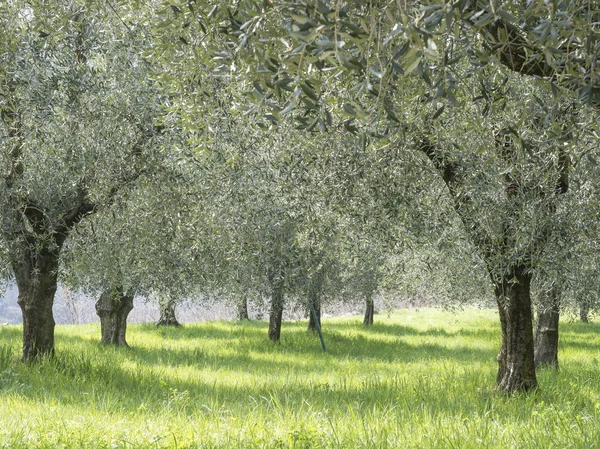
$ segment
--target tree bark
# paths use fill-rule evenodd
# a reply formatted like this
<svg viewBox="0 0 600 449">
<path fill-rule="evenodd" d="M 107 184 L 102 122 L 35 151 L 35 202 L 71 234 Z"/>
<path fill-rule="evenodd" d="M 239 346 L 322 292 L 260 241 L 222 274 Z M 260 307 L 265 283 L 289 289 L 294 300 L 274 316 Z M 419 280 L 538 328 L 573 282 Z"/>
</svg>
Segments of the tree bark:
<svg viewBox="0 0 600 449">
<path fill-rule="evenodd" d="M 175 311 L 176 301 L 172 299 L 170 299 L 163 303 L 160 308 L 160 316 L 156 326 L 173 326 L 177 327 L 181 326 L 176 317 Z"/>
<path fill-rule="evenodd" d="M 317 320 L 316 321 L 311 309 L 309 305 L 309 316 L 308 331 L 317 331 L 317 322 L 319 328 L 321 325 L 321 308 L 320 301 L 316 300 L 312 302 L 312 306 L 313 306 L 317 316 Z"/>
<path fill-rule="evenodd" d="M 248 308 L 248 304 L 247 299 L 246 297 L 242 297 L 237 304 L 237 308 L 238 320 L 249 320 Z"/>
<path fill-rule="evenodd" d="M 95 306 L 96 310 L 101 322 L 101 343 L 119 346 L 128 346 L 126 339 L 126 334 L 127 318 L 133 307 L 133 295 L 124 292 L 121 287 L 116 287 L 105 291 L 101 295 Z"/>
<path fill-rule="evenodd" d="M 363 323 L 365 325 L 373 325 L 374 321 L 374 301 L 372 296 L 367 296 L 366 299 L 366 308 Z"/>
<path fill-rule="evenodd" d="M 307 280 L 307 307 L 309 318 L 308 331 L 318 331 L 321 327 L 321 298 L 323 290 L 325 277 L 325 266 L 322 255 L 319 255 L 314 261 L 315 265 L 319 267 Z"/>
<path fill-rule="evenodd" d="M 18 303 L 22 311 L 23 319 L 23 340 L 22 361 L 32 361 L 42 356 L 54 356 L 54 333 L 55 323 L 52 310 L 54 298 L 57 288 L 57 275 L 60 249 L 56 247 L 52 248 L 44 247 L 37 249 L 23 243 L 19 253 L 13 259 L 12 266 L 19 292 Z"/>
<path fill-rule="evenodd" d="M 589 303 L 583 300 L 580 304 L 580 321 L 584 323 L 588 323 L 589 321 Z"/>
<path fill-rule="evenodd" d="M 280 339 L 282 320 L 282 316 L 284 304 L 283 289 L 279 286 L 277 286 L 272 293 L 268 335 L 269 339 L 277 343 Z"/>
<path fill-rule="evenodd" d="M 498 359 L 499 368 L 497 378 L 497 385 L 500 390 L 509 394 L 519 391 L 528 391 L 537 387 L 534 359 L 532 316 L 530 288 L 531 284 L 531 276 L 525 266 L 515 266 L 510 273 L 503 278 L 501 283 L 496 285 L 496 292 L 502 332 L 502 344 Z"/>
<path fill-rule="evenodd" d="M 538 307 L 534 338 L 534 360 L 536 369 L 543 366 L 558 369 L 558 349 L 560 306 L 554 286 L 549 293 L 549 300 L 545 305 L 542 301 Z"/>
</svg>

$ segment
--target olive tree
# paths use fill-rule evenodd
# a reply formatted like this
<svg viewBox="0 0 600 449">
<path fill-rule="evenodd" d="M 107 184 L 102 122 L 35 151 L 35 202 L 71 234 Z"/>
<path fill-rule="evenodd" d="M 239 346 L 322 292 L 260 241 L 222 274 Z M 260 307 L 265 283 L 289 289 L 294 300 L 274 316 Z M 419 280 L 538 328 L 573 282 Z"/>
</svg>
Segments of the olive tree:
<svg viewBox="0 0 600 449">
<path fill-rule="evenodd" d="M 531 181 L 517 178 L 526 174 L 520 165 L 530 149 L 520 135 L 533 127 L 539 112 L 532 108 L 521 109 L 521 114 L 529 114 L 528 121 L 503 119 L 493 114 L 498 123 L 483 130 L 461 112 L 472 89 L 480 90 L 480 95 L 473 95 L 470 100 L 483 105 L 481 110 L 469 109 L 471 117 L 498 112 L 507 102 L 498 99 L 498 89 L 480 81 L 481 90 L 465 81 L 487 66 L 487 76 L 506 77 L 505 71 L 547 78 L 554 82 L 547 85 L 555 97 L 570 97 L 563 89 L 578 91 L 583 102 L 595 102 L 598 82 L 594 69 L 598 52 L 592 41 L 598 10 L 582 7 L 583 2 L 531 2 L 526 6 L 512 2 L 396 2 L 360 4 L 356 2 L 305 2 L 249 3 L 222 16 L 222 24 L 264 93 L 263 104 L 270 105 L 275 119 L 291 116 L 307 129 L 330 128 L 340 121 L 348 129 L 361 134 L 398 133 L 404 142 L 409 142 L 428 159 L 447 186 L 457 212 L 486 265 L 497 295 L 503 333 L 498 380 L 499 388 L 509 392 L 537 387 L 533 365 L 533 340 L 531 325 L 530 283 L 533 267 L 524 253 L 507 249 L 523 243 L 513 232 L 514 223 L 531 218 L 531 206 L 552 216 L 554 195 L 566 191 L 569 153 L 549 146 L 541 151 L 538 167 L 553 167 L 556 189 L 535 193 L 532 188 L 522 189 Z M 467 212 L 475 194 L 463 191 L 473 177 L 488 178 L 488 187 L 504 179 L 504 205 L 508 213 L 505 220 L 496 217 L 495 224 L 506 223 L 490 235 L 504 236 L 496 242 L 482 226 L 474 210 Z M 473 126 L 473 130 L 461 128 L 462 135 L 488 134 L 480 150 L 467 150 L 465 142 L 455 142 L 459 151 L 455 153 L 439 137 L 440 128 L 423 126 L 414 119 L 427 123 L 423 110 L 429 113 L 430 121 L 460 120 Z M 471 168 L 476 176 L 467 175 L 464 166 L 478 152 L 489 156 L 495 163 Z M 421 106 L 412 110 L 413 117 L 408 117 L 406 102 L 398 102 L 398 91 L 411 91 Z M 539 247 L 547 236 L 544 230 L 541 240 L 535 236 L 523 247 Z M 335 96 L 341 88 L 354 94 Z M 563 139 L 569 134 L 561 132 L 552 139 Z M 509 138 L 514 133 L 514 143 L 496 140 Z M 503 163 L 506 173 L 496 171 Z M 488 199 L 499 200 L 497 192 Z M 484 208 L 495 202 L 479 203 Z"/>
<path fill-rule="evenodd" d="M 10 2 L 2 5 L 1 19 L 2 25 L 0 89 L 2 165 L 0 216 L 2 221 L 2 247 L 6 248 L 8 261 L 19 290 L 19 302 L 23 315 L 23 361 L 54 352 L 54 322 L 52 310 L 62 249 L 75 228 L 88 217 L 112 202 L 117 193 L 126 189 L 142 174 L 153 155 L 153 144 L 157 131 L 154 124 L 157 115 L 156 94 L 148 82 L 145 64 L 136 51 L 144 37 L 122 26 L 115 17 L 107 16 L 103 8 L 94 9 L 93 5 L 70 4 L 52 7 Z"/>
</svg>

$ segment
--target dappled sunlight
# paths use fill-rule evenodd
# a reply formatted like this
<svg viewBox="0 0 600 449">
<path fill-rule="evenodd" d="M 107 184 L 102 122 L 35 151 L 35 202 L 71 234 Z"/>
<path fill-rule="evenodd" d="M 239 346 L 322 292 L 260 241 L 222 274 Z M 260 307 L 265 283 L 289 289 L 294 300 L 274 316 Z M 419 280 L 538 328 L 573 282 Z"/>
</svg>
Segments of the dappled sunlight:
<svg viewBox="0 0 600 449">
<path fill-rule="evenodd" d="M 147 325 L 129 327 L 130 349 L 100 345 L 98 325 L 57 327 L 57 356 L 36 366 L 18 363 L 18 332 L 13 328 L 4 329 L 4 344 L 11 347 L 12 360 L 0 371 L 0 398 L 8 413 L 3 416 L 4 438 L 18 438 L 28 421 L 41 430 L 29 436 L 32 445 L 63 441 L 69 435 L 83 442 L 97 441 L 136 441 L 140 447 L 158 437 L 163 447 L 176 447 L 174 442 L 208 440 L 225 445 L 242 445 L 249 441 L 267 442 L 300 434 L 312 441 L 339 441 L 341 445 L 383 438 L 400 446 L 418 433 L 421 443 L 480 438 L 510 446 L 505 428 L 521 431 L 532 424 L 557 430 L 565 409 L 582 418 L 600 416 L 600 388 L 593 351 L 579 346 L 581 333 L 571 332 L 572 324 L 564 324 L 562 364 L 559 373 L 543 369 L 539 375 L 542 386 L 540 394 L 508 399 L 494 392 L 499 331 L 492 312 L 474 310 L 455 315 L 437 310 L 399 311 L 381 318 L 373 327 L 364 327 L 357 318 L 323 319 L 323 328 L 329 351 L 322 352 L 316 335 L 306 331 L 306 322 L 284 322 L 285 337 L 279 345 L 266 339 L 267 322 L 224 322 L 193 324 L 163 330 Z M 429 433 L 430 426 L 442 426 L 447 434 Z M 95 422 L 94 429 L 86 429 L 85 422 Z M 449 322 L 448 328 L 440 329 L 439 322 Z M 414 317 L 409 326 L 405 318 Z"/>
</svg>

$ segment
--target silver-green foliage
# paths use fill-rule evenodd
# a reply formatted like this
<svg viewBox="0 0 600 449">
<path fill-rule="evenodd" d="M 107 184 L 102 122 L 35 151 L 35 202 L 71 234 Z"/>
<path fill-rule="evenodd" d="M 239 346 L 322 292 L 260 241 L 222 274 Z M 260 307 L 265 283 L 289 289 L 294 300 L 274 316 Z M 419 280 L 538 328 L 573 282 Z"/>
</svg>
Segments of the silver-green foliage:
<svg viewBox="0 0 600 449">
<path fill-rule="evenodd" d="M 139 52 L 146 36 L 123 25 L 114 15 L 92 3 L 69 3 L 49 7 L 35 3 L 25 5 L 15 1 L 2 6 L 2 21 L 14 32 L 3 41 L 1 83 L 2 131 L 2 162 L 4 182 L 0 185 L 4 228 L 3 237 L 13 242 L 18 236 L 50 231 L 67 224 L 70 212 L 83 202 L 89 204 L 86 214 L 101 209 L 114 201 L 115 197 L 148 172 L 159 157 L 156 126 L 158 95 L 148 79 L 148 66 Z M 43 232 L 25 216 L 24 208 L 36 208 L 43 217 Z M 102 269 L 90 263 L 90 269 Z M 32 236 L 44 240 L 44 235 Z"/>
</svg>

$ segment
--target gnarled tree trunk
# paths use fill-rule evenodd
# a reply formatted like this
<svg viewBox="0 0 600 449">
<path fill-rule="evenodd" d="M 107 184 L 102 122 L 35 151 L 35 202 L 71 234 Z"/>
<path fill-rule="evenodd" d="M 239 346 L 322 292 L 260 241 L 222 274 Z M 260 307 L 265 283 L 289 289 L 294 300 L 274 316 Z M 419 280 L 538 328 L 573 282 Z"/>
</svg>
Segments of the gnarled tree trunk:
<svg viewBox="0 0 600 449">
<path fill-rule="evenodd" d="M 511 272 L 503 278 L 502 283 L 495 286 L 502 331 L 502 344 L 498 359 L 499 368 L 497 378 L 497 387 L 508 394 L 519 391 L 527 391 L 537 387 L 534 359 L 531 298 L 530 294 L 531 276 L 526 266 L 515 266 Z"/>
<path fill-rule="evenodd" d="M 18 303 L 22 311 L 23 319 L 23 340 L 22 361 L 31 361 L 41 356 L 52 356 L 54 352 L 54 333 L 55 323 L 52 310 L 54 298 L 57 288 L 57 276 L 60 247 L 49 248 L 45 247 L 37 249 L 23 245 L 16 257 L 13 259 L 12 266 L 19 292 Z"/>
<path fill-rule="evenodd" d="M 126 334 L 127 318 L 133 307 L 133 295 L 127 293 L 120 287 L 114 287 L 103 292 L 100 297 L 95 306 L 96 310 L 101 322 L 101 343 L 119 346 L 128 346 L 126 340 Z"/>
<path fill-rule="evenodd" d="M 536 368 L 545 366 L 553 368 L 558 368 L 558 348 L 559 330 L 560 304 L 559 291 L 557 287 L 553 286 L 549 291 L 544 294 L 538 307 L 534 338 L 534 360 Z"/>
<path fill-rule="evenodd" d="M 176 300 L 170 299 L 160 305 L 160 316 L 156 326 L 173 326 L 177 327 L 181 326 L 176 317 L 175 310 L 176 304 Z"/>
<path fill-rule="evenodd" d="M 284 301 L 283 289 L 281 286 L 277 285 L 272 292 L 268 334 L 269 339 L 273 341 L 278 342 L 280 339 Z"/>
<path fill-rule="evenodd" d="M 367 296 L 366 299 L 366 308 L 363 323 L 365 325 L 373 325 L 374 321 L 374 301 L 372 296 Z"/>
</svg>

